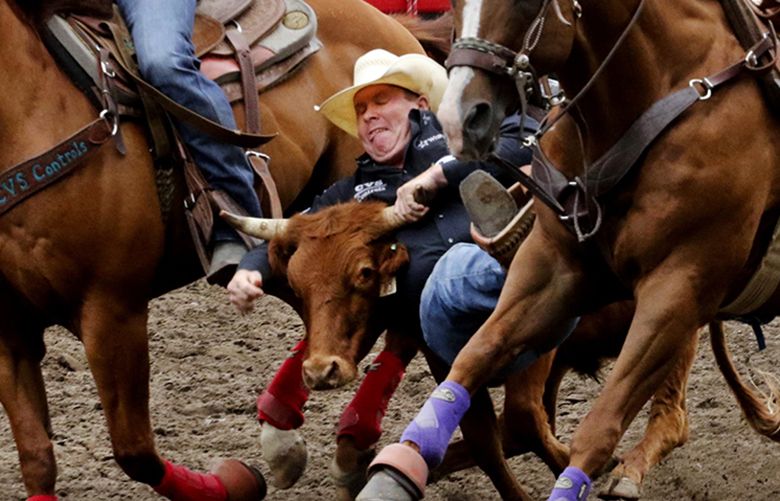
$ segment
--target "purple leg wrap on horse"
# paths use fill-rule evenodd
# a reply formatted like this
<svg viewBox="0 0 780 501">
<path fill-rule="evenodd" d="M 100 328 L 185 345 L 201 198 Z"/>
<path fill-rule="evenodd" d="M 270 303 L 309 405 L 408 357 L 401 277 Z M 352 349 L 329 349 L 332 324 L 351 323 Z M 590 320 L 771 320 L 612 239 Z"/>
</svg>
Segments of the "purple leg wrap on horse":
<svg viewBox="0 0 780 501">
<path fill-rule="evenodd" d="M 27 501 L 58 501 L 58 499 L 56 495 L 35 495 L 27 498 Z"/>
<path fill-rule="evenodd" d="M 401 442 L 410 441 L 417 445 L 420 449 L 420 454 L 430 469 L 435 468 L 442 461 L 451 437 L 470 404 L 470 397 L 468 391 L 460 385 L 451 381 L 445 381 L 436 388 L 413 421 L 408 425 L 401 438 Z"/>
<path fill-rule="evenodd" d="M 556 482 L 553 490 L 547 501 L 581 501 L 586 499 L 590 490 L 591 485 L 591 481 L 588 476 L 583 471 L 576 467 L 569 466 L 561 473 Z"/>
</svg>

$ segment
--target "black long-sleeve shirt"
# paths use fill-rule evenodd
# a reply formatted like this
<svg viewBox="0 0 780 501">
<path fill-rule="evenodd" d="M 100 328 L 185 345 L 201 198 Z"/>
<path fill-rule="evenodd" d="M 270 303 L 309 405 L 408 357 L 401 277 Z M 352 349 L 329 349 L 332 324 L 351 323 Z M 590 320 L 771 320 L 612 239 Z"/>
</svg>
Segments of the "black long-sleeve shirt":
<svg viewBox="0 0 780 501">
<path fill-rule="evenodd" d="M 406 246 L 410 257 L 410 264 L 398 273 L 396 298 L 402 311 L 396 311 L 393 315 L 418 317 L 419 302 L 422 289 L 437 260 L 455 243 L 472 241 L 469 232 L 469 217 L 459 197 L 458 187 L 461 181 L 474 170 L 483 169 L 501 180 L 506 180 L 506 174 L 497 166 L 487 162 L 471 161 L 459 161 L 450 155 L 441 126 L 433 113 L 428 111 L 412 110 L 410 114 L 411 140 L 406 149 L 402 171 L 396 167 L 378 164 L 366 154 L 357 159 L 357 169 L 353 175 L 336 182 L 314 199 L 309 210 L 316 211 L 324 207 L 351 200 L 380 200 L 390 205 L 395 202 L 397 189 L 439 161 L 448 182 L 447 187 L 437 193 L 426 216 L 418 222 L 404 226 L 396 232 L 397 239 Z M 521 137 L 534 130 L 539 125 L 527 116 L 523 127 L 527 131 L 521 135 L 519 115 L 512 115 L 503 122 L 496 147 L 502 158 L 518 166 L 530 163 L 532 153 L 521 145 Z M 267 244 L 263 243 L 251 251 L 242 260 L 238 268 L 259 270 L 264 277 L 270 277 Z"/>
</svg>

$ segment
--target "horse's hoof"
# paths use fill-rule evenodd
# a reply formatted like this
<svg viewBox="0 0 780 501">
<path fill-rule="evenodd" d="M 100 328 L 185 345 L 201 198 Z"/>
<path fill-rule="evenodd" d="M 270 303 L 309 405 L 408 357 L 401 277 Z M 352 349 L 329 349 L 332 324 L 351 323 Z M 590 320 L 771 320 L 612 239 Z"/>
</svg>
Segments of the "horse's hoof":
<svg viewBox="0 0 780 501">
<path fill-rule="evenodd" d="M 341 500 L 354 500 L 366 483 L 366 473 L 369 465 L 376 455 L 376 450 L 372 448 L 361 451 L 356 451 L 357 455 L 355 462 L 354 469 L 350 470 L 341 469 L 335 457 L 330 466 L 330 473 L 336 485 L 337 494 L 337 498 Z"/>
<path fill-rule="evenodd" d="M 305 469 L 308 455 L 305 442 L 297 430 L 281 430 L 267 423 L 262 424 L 261 439 L 261 444 L 263 456 L 268 465 L 272 475 L 271 483 L 275 488 L 286 489 L 294 485 L 302 475 Z"/>
<path fill-rule="evenodd" d="M 415 501 L 423 498 L 425 487 L 429 472 L 428 467 L 421 455 L 413 449 L 405 445 L 396 443 L 385 447 L 369 465 L 369 477 L 368 481 L 357 497 L 356 501 Z"/>
<path fill-rule="evenodd" d="M 262 474 L 255 468 L 240 461 L 233 459 L 222 460 L 210 471 L 214 474 L 221 480 L 227 491 L 230 501 L 256 501 L 261 500 L 266 496 L 267 488 L 265 480 Z"/>
<path fill-rule="evenodd" d="M 619 478 L 615 477 L 610 478 L 609 482 L 606 488 L 599 493 L 599 498 L 606 500 L 638 500 L 641 494 L 639 485 L 634 481 L 627 477 L 623 476 Z"/>
</svg>

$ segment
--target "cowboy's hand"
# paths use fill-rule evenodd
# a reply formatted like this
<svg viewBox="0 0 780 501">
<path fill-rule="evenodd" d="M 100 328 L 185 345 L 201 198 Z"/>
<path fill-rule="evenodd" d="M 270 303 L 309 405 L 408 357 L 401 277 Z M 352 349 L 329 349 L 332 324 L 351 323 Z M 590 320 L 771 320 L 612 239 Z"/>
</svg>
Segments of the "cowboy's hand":
<svg viewBox="0 0 780 501">
<path fill-rule="evenodd" d="M 254 308 L 254 302 L 265 294 L 262 288 L 263 282 L 261 272 L 254 270 L 238 269 L 227 286 L 228 296 L 230 302 L 235 306 L 239 313 L 244 314 L 251 312 Z"/>
<path fill-rule="evenodd" d="M 397 197 L 394 207 L 394 213 L 407 222 L 415 222 L 422 218 L 429 210 L 428 204 L 438 190 L 447 184 L 442 168 L 439 164 L 435 164 L 416 177 L 399 187 L 397 191 Z"/>
</svg>

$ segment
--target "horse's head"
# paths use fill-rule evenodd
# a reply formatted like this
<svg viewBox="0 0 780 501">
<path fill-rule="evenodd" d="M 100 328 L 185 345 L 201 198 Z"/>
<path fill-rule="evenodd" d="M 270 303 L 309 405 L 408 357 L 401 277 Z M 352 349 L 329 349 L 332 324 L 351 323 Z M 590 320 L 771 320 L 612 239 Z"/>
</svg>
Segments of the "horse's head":
<svg viewBox="0 0 780 501">
<path fill-rule="evenodd" d="M 480 157 L 489 151 L 494 137 L 503 118 L 509 113 L 517 109 L 539 77 L 555 71 L 569 57 L 575 34 L 574 24 L 580 12 L 577 0 L 454 0 L 455 39 L 448 63 L 450 74 L 449 84 L 438 113 L 454 154 L 468 158 Z"/>
<path fill-rule="evenodd" d="M 308 348 L 303 365 L 304 382 L 314 390 L 337 388 L 351 381 L 357 376 L 357 364 L 369 351 L 384 328 L 375 312 L 381 295 L 394 285 L 396 272 L 409 261 L 406 249 L 395 241 L 394 230 L 404 222 L 392 213 L 393 209 L 379 202 L 352 202 L 332 206 L 312 214 L 299 214 L 287 220 L 266 220 L 234 217 L 228 220 L 243 231 L 270 241 L 269 258 L 274 274 L 285 275 L 289 284 L 301 302 L 301 311 L 308 341 Z"/>
</svg>

